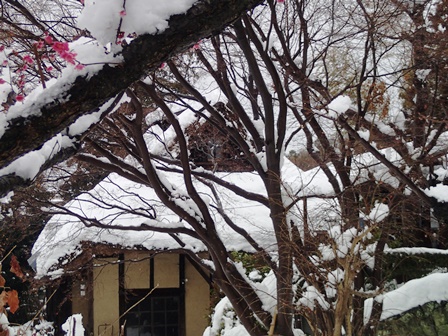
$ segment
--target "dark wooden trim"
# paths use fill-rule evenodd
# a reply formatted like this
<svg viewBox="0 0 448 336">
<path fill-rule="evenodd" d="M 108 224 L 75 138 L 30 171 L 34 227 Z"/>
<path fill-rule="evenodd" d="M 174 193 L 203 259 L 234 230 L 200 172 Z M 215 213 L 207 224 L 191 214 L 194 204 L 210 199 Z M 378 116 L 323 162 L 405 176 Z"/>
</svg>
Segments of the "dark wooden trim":
<svg viewBox="0 0 448 336">
<path fill-rule="evenodd" d="M 185 306 L 186 303 L 185 296 L 186 279 L 185 274 L 185 254 L 179 254 L 179 283 L 180 295 L 180 299 L 179 320 L 180 318 L 179 324 L 180 328 L 179 329 L 179 336 L 185 336 L 186 334 L 186 320 L 185 315 L 186 311 Z"/>
<path fill-rule="evenodd" d="M 154 254 L 150 259 L 150 289 L 153 289 L 154 287 L 154 274 L 155 270 L 154 261 Z"/>
<path fill-rule="evenodd" d="M 125 303 L 126 298 L 125 287 L 125 257 L 124 253 L 120 253 L 118 257 L 119 261 L 119 279 L 118 277 L 119 285 L 119 316 L 123 316 L 125 309 L 126 304 Z M 125 317 L 121 317 L 119 322 L 120 324 L 120 328 L 124 321 Z"/>
</svg>

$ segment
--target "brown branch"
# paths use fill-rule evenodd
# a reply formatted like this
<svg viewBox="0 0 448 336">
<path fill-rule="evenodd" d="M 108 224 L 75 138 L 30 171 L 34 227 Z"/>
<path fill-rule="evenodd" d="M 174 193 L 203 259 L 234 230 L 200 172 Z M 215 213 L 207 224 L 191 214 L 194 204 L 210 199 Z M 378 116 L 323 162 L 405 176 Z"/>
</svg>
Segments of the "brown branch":
<svg viewBox="0 0 448 336">
<path fill-rule="evenodd" d="M 399 179 L 403 183 L 413 191 L 418 197 L 428 205 L 431 205 L 432 203 L 430 199 L 412 180 L 397 167 L 388 160 L 375 148 L 368 142 L 361 137 L 347 122 L 345 118 L 341 115 L 338 119 L 338 121 L 345 130 L 354 138 L 369 152 L 383 164 L 389 169 L 390 173 Z"/>
<path fill-rule="evenodd" d="M 269 200 L 265 196 L 247 191 L 247 190 L 237 186 L 237 185 L 230 183 L 215 175 L 211 173 L 204 171 L 193 171 L 190 173 L 194 176 L 203 178 L 218 184 L 223 187 L 232 191 L 237 195 L 249 200 L 255 201 L 260 203 L 267 207 L 269 206 Z M 157 169 L 164 171 L 176 172 L 183 175 L 183 170 L 179 169 L 163 167 L 157 167 Z"/>
<path fill-rule="evenodd" d="M 186 14 L 172 16 L 169 21 L 169 28 L 157 35 L 143 35 L 137 38 L 123 49 L 124 62 L 119 66 L 112 67 L 106 64 L 101 71 L 90 78 L 84 77 L 78 77 L 72 86 L 59 99 L 41 107 L 35 107 L 40 113 L 27 117 L 16 117 L 9 121 L 9 126 L 1 138 L 0 145 L 0 168 L 5 166 L 20 156 L 39 147 L 46 141 L 63 130 L 79 117 L 92 111 L 139 79 L 150 70 L 158 68 L 161 63 L 173 55 L 182 51 L 202 38 L 215 34 L 239 17 L 242 13 L 262 2 L 261 0 L 213 0 L 197 2 Z"/>
</svg>

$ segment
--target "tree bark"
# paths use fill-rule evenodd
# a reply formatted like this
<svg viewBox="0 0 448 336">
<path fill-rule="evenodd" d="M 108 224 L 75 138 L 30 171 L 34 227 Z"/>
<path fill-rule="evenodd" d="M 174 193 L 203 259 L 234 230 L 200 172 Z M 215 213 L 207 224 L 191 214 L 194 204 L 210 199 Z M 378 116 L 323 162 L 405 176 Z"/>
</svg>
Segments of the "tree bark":
<svg viewBox="0 0 448 336">
<path fill-rule="evenodd" d="M 172 16 L 169 21 L 169 28 L 160 34 L 154 35 L 143 35 L 137 38 L 123 49 L 124 62 L 120 66 L 112 67 L 106 64 L 100 72 L 89 79 L 85 77 L 78 77 L 72 86 L 59 99 L 39 108 L 40 114 L 27 117 L 17 117 L 9 121 L 9 127 L 1 138 L 0 145 L 0 168 L 6 166 L 17 158 L 28 152 L 39 148 L 46 141 L 65 129 L 79 117 L 96 109 L 109 99 L 115 96 L 149 71 L 156 69 L 161 63 L 175 54 L 184 50 L 201 39 L 217 33 L 235 20 L 247 10 L 254 7 L 262 2 L 261 0 L 204 0 L 197 2 L 186 14 Z"/>
</svg>

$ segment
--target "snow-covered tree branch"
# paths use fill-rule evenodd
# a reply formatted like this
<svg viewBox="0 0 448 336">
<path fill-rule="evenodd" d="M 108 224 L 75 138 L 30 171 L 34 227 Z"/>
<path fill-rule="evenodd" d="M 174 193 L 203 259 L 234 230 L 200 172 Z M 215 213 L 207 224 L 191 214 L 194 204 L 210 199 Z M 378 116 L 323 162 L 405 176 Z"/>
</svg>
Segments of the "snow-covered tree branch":
<svg viewBox="0 0 448 336">
<path fill-rule="evenodd" d="M 25 100 L 24 105 L 11 107 L 6 115 L 2 116 L 1 124 L 0 167 L 5 167 L 18 158 L 29 152 L 40 148 L 43 144 L 59 134 L 66 134 L 70 126 L 75 123 L 78 118 L 96 111 L 109 100 L 113 98 L 149 71 L 156 69 L 165 61 L 174 55 L 192 46 L 203 38 L 217 33 L 247 10 L 260 3 L 260 1 L 230 1 L 200 1 L 196 3 L 184 14 L 179 14 L 171 17 L 167 28 L 157 34 L 147 34 L 139 36 L 124 46 L 121 53 L 122 57 L 106 60 L 104 65 L 90 70 L 90 65 L 86 64 L 86 71 L 73 72 L 68 79 L 63 77 L 47 89 Z M 16 184 L 29 180 L 29 176 L 16 176 L 4 184 L 3 193 Z M 63 160 L 67 156 L 61 155 L 59 160 Z M 82 136 L 82 134 L 68 134 L 74 136 Z M 66 145 L 60 144 L 61 148 Z"/>
</svg>

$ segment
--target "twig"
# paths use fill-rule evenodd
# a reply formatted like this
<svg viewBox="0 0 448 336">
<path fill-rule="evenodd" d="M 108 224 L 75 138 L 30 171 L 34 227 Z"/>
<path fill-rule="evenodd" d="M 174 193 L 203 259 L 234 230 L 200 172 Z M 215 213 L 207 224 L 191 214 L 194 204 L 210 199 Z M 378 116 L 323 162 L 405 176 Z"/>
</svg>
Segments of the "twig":
<svg viewBox="0 0 448 336">
<path fill-rule="evenodd" d="M 47 304 L 55 294 L 57 290 L 56 288 L 48 298 L 45 303 L 38 311 L 33 317 L 32 320 L 33 321 L 41 314 L 43 310 L 46 306 Z M 25 331 L 29 328 L 31 327 L 31 323 L 30 323 L 25 330 Z"/>
<path fill-rule="evenodd" d="M 121 326 L 120 336 L 124 336 L 125 326 L 127 321 L 125 320 L 123 324 Z"/>
<path fill-rule="evenodd" d="M 13 246 L 10 250 L 3 258 L 0 262 L 1 265 L 4 261 L 12 252 L 17 246 L 16 244 L 15 246 Z"/>
<path fill-rule="evenodd" d="M 99 336 L 102 336 L 107 331 L 118 321 L 124 316 L 131 310 L 143 301 L 150 295 L 151 295 L 153 291 L 157 288 L 158 288 L 158 285 L 152 289 L 142 298 L 130 307 L 122 314 L 110 325 L 106 328 L 104 330 Z"/>
<path fill-rule="evenodd" d="M 275 328 L 277 315 L 278 313 L 277 308 L 276 306 L 274 313 L 270 327 L 268 334 L 268 336 L 273 336 Z"/>
<path fill-rule="evenodd" d="M 36 60 L 36 62 L 38 70 L 38 74 L 39 74 L 43 89 L 47 88 L 46 87 L 45 78 L 43 72 L 41 61 L 41 59 L 38 52 L 37 46 L 35 43 L 33 46 L 33 50 Z"/>
</svg>

